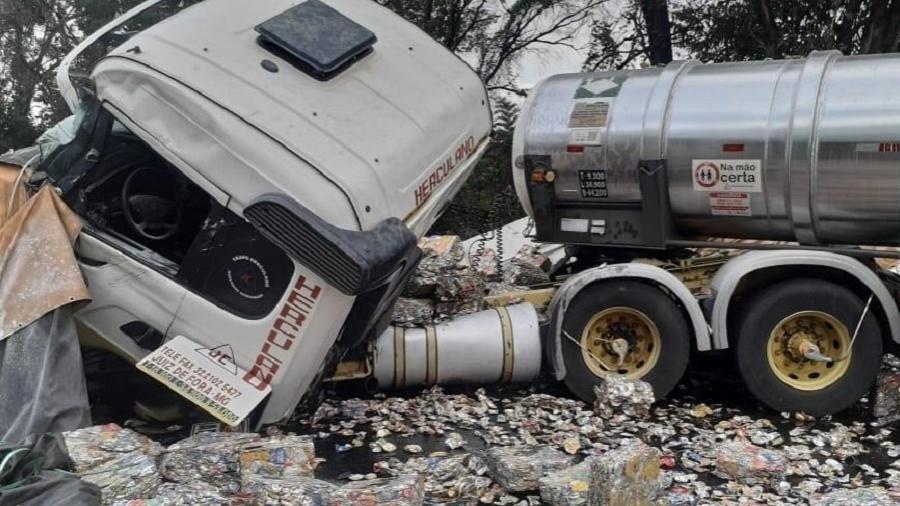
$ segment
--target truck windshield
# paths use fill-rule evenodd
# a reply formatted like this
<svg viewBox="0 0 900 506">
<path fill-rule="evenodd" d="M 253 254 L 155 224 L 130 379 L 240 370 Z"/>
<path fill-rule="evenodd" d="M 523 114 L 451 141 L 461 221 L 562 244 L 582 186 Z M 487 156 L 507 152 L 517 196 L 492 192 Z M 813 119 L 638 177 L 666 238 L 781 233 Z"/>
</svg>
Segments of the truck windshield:
<svg viewBox="0 0 900 506">
<path fill-rule="evenodd" d="M 72 61 L 68 74 L 69 79 L 76 91 L 84 88 L 92 89 L 92 84 L 89 77 L 92 70 L 99 60 L 140 32 L 160 22 L 177 14 L 187 8 L 199 3 L 204 0 L 161 0 L 155 3 L 145 2 L 147 6 L 136 15 L 107 30 L 95 41 L 82 49 Z"/>
</svg>

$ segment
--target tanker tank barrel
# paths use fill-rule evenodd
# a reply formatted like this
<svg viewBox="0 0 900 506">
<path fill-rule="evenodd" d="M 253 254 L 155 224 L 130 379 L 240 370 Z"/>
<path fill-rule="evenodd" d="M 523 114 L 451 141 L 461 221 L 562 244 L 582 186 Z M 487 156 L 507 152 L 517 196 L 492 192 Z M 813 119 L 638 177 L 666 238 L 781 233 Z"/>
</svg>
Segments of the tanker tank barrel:
<svg viewBox="0 0 900 506">
<path fill-rule="evenodd" d="M 538 240 L 613 248 L 668 249 L 710 237 L 795 242 L 803 246 L 834 248 L 841 245 L 900 246 L 900 96 L 895 92 L 900 73 L 900 54 L 845 56 L 837 51 L 817 51 L 802 59 L 706 64 L 685 60 L 657 68 L 559 75 L 548 78 L 533 89 L 520 115 L 514 138 L 513 167 L 517 193 L 526 211 L 535 219 Z"/>
</svg>

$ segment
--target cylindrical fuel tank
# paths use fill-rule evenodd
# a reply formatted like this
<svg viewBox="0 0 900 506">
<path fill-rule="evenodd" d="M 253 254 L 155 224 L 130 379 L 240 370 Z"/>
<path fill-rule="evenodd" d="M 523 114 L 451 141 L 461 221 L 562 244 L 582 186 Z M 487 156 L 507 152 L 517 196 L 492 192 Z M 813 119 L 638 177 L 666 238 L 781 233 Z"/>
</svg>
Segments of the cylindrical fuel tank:
<svg viewBox="0 0 900 506">
<path fill-rule="evenodd" d="M 555 200 L 571 206 L 640 201 L 639 164 L 641 160 L 664 160 L 670 210 L 678 232 L 685 236 L 710 236 L 797 241 L 803 244 L 900 244 L 900 54 L 845 56 L 836 51 L 822 51 L 802 59 L 706 64 L 688 60 L 659 68 L 552 76 L 536 86 L 523 106 L 514 138 L 513 158 L 517 193 L 527 211 L 533 215 L 521 155 L 547 155 L 554 171 Z"/>
<path fill-rule="evenodd" d="M 375 352 L 374 374 L 380 388 L 456 383 L 526 382 L 535 379 L 541 371 L 541 349 L 537 316 L 534 307 L 527 302 L 515 305 L 482 311 L 433 326 L 415 328 L 389 327 L 378 339 Z"/>
</svg>

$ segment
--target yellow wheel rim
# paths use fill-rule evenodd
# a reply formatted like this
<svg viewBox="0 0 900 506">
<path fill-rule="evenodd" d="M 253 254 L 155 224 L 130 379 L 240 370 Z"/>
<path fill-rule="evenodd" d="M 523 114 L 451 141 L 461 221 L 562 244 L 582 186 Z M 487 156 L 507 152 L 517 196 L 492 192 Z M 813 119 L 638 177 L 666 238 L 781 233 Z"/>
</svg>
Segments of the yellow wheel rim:
<svg viewBox="0 0 900 506">
<path fill-rule="evenodd" d="M 631 378 L 641 378 L 654 368 L 659 358 L 661 347 L 661 339 L 659 329 L 649 316 L 638 310 L 628 307 L 612 307 L 596 313 L 588 322 L 581 335 L 581 346 L 583 360 L 590 371 L 598 377 L 613 373 L 625 375 Z"/>
<path fill-rule="evenodd" d="M 846 326 L 830 314 L 818 311 L 801 311 L 785 318 L 775 326 L 770 335 L 767 346 L 767 357 L 769 367 L 779 380 L 795 389 L 805 391 L 816 391 L 828 387 L 843 377 L 849 367 L 851 336 Z M 822 355 L 836 359 L 830 363 L 813 361 L 804 357 L 801 350 L 808 343 L 817 345 Z"/>
</svg>

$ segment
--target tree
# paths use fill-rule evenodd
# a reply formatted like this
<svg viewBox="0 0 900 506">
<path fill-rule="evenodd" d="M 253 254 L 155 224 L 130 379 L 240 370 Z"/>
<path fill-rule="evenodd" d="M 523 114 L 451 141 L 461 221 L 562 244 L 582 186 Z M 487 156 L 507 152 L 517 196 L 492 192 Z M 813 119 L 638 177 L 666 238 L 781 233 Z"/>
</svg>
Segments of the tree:
<svg viewBox="0 0 900 506">
<path fill-rule="evenodd" d="M 846 55 L 900 51 L 900 0 L 679 0 L 668 3 L 671 44 L 687 57 L 704 61 L 734 61 L 805 56 L 813 50 L 838 49 Z M 651 28 L 649 20 L 658 18 L 658 26 L 662 26 L 662 0 L 627 0 L 618 16 L 603 16 L 594 24 L 587 57 L 584 66 L 585 70 L 618 69 L 665 62 L 665 53 L 654 54 L 665 42 L 654 43 L 653 36 L 664 37 L 664 28 Z"/>
<path fill-rule="evenodd" d="M 573 47 L 575 35 L 591 18 L 594 13 L 606 0 L 377 0 L 408 20 L 416 24 L 443 45 L 466 59 L 491 91 L 504 90 L 520 95 L 526 94 L 517 84 L 515 64 L 525 53 L 555 46 Z"/>
<path fill-rule="evenodd" d="M 640 4 L 647 31 L 649 41 L 648 58 L 651 65 L 665 65 L 672 61 L 672 52 L 671 31 L 667 0 L 641 0 Z"/>
<path fill-rule="evenodd" d="M 511 158 L 513 133 L 519 110 L 518 104 L 499 95 L 492 102 L 494 125 L 490 144 L 485 154 L 444 215 L 434 226 L 430 233 L 439 234 L 456 234 L 465 238 L 490 230 L 524 215 L 513 189 Z"/>
<path fill-rule="evenodd" d="M 702 0 L 690 0 L 673 10 L 673 37 L 675 44 L 687 50 L 692 57 L 705 61 L 724 61 L 804 56 L 813 50 L 837 49 L 847 54 L 861 54 L 891 52 L 900 50 L 900 0 L 719 0 L 711 2 Z"/>
<path fill-rule="evenodd" d="M 0 152 L 30 144 L 45 129 L 69 113 L 56 88 L 54 70 L 69 51 L 87 31 L 92 31 L 138 0 L 0 0 L 0 92 Z"/>
<path fill-rule="evenodd" d="M 604 7 L 596 18 L 592 27 L 587 56 L 583 65 L 584 71 L 616 70 L 641 66 L 649 62 L 650 44 L 647 26 L 638 1 L 628 0 L 621 5 L 619 12 L 615 13 Z"/>
</svg>

